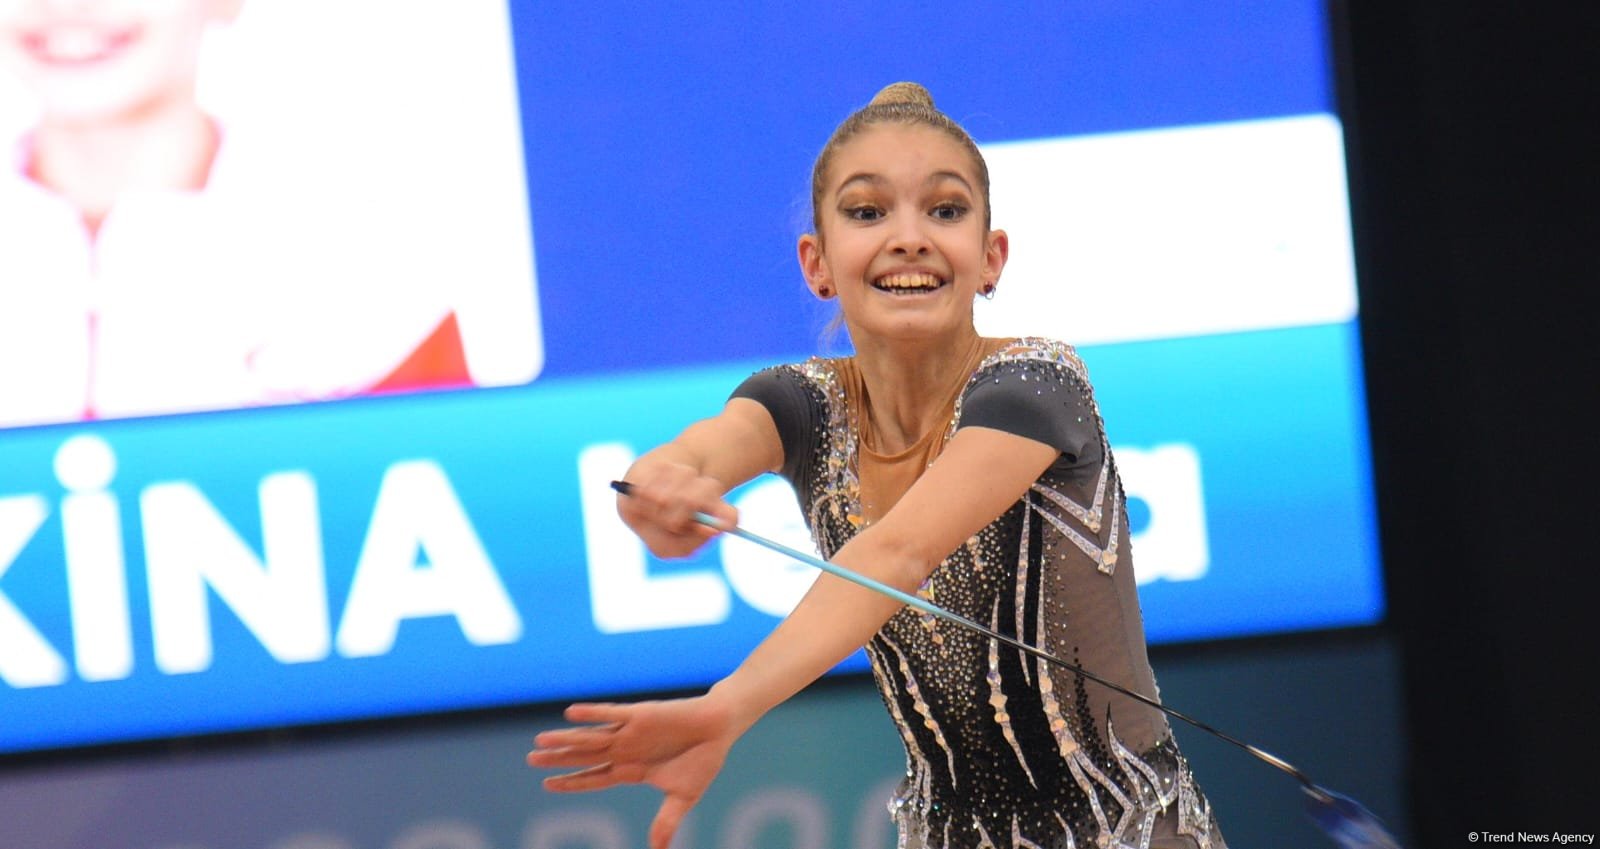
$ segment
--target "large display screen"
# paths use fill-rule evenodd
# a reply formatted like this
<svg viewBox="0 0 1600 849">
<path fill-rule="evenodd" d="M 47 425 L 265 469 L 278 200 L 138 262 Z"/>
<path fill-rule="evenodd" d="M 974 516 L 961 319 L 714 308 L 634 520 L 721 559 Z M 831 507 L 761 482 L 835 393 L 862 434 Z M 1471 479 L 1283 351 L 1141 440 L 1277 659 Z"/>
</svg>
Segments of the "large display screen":
<svg viewBox="0 0 1600 849">
<path fill-rule="evenodd" d="M 985 334 L 1054 336 L 1076 344 L 1088 365 L 1127 486 L 1146 627 L 1152 642 L 1204 640 L 1370 624 L 1382 617 L 1342 143 L 1323 7 L 1313 0 L 1008 4 L 967 14 L 912 4 L 694 5 L 189 0 L 165 3 L 0 5 L 0 130 L 9 149 L 0 184 L 0 754 L 701 686 L 726 673 L 796 601 L 814 574 L 740 540 L 718 541 L 687 561 L 658 562 L 619 524 L 608 485 L 636 455 L 719 409 L 733 386 L 762 366 L 849 351 L 799 277 L 793 244 L 807 226 L 810 164 L 833 127 L 887 82 L 917 79 L 981 144 L 993 172 L 994 225 L 1009 230 L 1013 252 L 998 297 L 975 308 Z M 760 479 L 732 494 L 751 530 L 809 547 L 793 496 L 779 479 Z"/>
</svg>

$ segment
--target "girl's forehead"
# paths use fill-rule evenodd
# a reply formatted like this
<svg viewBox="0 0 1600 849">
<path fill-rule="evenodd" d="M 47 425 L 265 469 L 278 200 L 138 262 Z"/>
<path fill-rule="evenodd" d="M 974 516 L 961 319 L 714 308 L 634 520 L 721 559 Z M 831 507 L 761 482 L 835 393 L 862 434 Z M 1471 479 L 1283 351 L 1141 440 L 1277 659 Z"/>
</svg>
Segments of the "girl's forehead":
<svg viewBox="0 0 1600 849">
<path fill-rule="evenodd" d="M 975 171 L 970 152 L 965 147 L 942 130 L 921 125 L 878 124 L 864 130 L 838 147 L 831 164 L 830 182 L 836 187 L 862 173 L 881 176 L 931 174 L 937 172 L 955 172 L 971 183 L 975 181 Z"/>
</svg>

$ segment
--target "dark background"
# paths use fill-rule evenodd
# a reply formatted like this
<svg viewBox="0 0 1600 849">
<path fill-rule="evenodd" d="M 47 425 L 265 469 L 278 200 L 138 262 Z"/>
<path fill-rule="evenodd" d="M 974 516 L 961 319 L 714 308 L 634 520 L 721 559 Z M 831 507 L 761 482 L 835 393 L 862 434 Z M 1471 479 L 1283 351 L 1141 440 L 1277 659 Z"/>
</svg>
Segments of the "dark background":
<svg viewBox="0 0 1600 849">
<path fill-rule="evenodd" d="M 1592 197 L 1599 186 L 1600 28 L 1592 2 L 1349 2 L 1333 5 L 1349 60 L 1340 91 L 1351 144 L 1354 215 L 1383 545 L 1410 745 L 1405 772 L 1414 836 L 1421 847 L 1464 846 L 1468 831 L 1600 832 L 1595 716 L 1594 532 L 1598 524 L 1592 424 L 1597 392 L 1594 296 L 1600 233 Z"/>
</svg>

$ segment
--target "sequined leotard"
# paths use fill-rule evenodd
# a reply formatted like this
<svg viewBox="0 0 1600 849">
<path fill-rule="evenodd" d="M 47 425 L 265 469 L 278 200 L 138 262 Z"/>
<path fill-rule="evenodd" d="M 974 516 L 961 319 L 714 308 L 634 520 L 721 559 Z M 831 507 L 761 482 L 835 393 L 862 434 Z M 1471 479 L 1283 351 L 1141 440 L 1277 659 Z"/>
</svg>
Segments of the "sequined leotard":
<svg viewBox="0 0 1600 849">
<path fill-rule="evenodd" d="M 907 774 L 889 804 L 904 849 L 1075 849 L 1079 847 L 1224 847 L 1214 819 L 1160 711 L 944 620 L 907 607 L 890 619 L 867 646 L 876 681 L 907 749 Z M 939 605 L 1025 641 L 1134 691 L 1155 697 L 1131 566 L 1123 493 L 1083 364 L 1070 346 L 1049 340 L 1026 339 L 1009 342 L 982 360 L 962 390 L 944 439 L 972 423 L 1015 432 L 1062 448 L 1062 454 L 1023 498 L 945 559 L 918 592 Z M 841 378 L 841 361 L 814 359 L 757 373 L 734 394 L 759 400 L 772 412 L 787 452 L 784 475 L 794 484 L 814 540 L 829 557 L 864 527 L 861 499 L 859 413 Z"/>
</svg>

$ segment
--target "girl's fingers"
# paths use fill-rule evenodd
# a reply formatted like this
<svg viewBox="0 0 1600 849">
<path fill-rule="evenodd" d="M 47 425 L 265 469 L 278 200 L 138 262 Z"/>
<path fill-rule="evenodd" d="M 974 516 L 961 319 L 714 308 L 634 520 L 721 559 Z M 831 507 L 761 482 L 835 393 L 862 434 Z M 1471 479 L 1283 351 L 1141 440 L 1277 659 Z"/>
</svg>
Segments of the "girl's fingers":
<svg viewBox="0 0 1600 849">
<path fill-rule="evenodd" d="M 542 783 L 545 789 L 554 792 L 583 792 L 608 788 L 621 783 L 613 772 L 612 765 L 608 762 L 595 765 L 581 771 L 546 778 Z"/>
<path fill-rule="evenodd" d="M 701 511 L 708 515 L 717 522 L 717 527 L 713 532 L 725 531 L 738 526 L 738 510 L 721 499 L 717 499 Z M 701 529 L 708 526 L 700 525 Z"/>
<path fill-rule="evenodd" d="M 615 740 L 619 726 L 606 725 L 553 729 L 538 733 L 534 739 L 535 747 L 541 749 L 569 748 L 578 750 L 591 751 L 610 746 Z"/>
<path fill-rule="evenodd" d="M 543 781 L 543 786 L 548 790 L 555 792 L 585 792 L 609 788 L 617 785 L 642 783 L 646 776 L 646 771 L 638 765 L 618 765 L 607 761 L 578 771 L 548 778 Z"/>
<path fill-rule="evenodd" d="M 697 477 L 687 468 L 676 474 L 663 475 L 660 479 L 637 483 L 632 494 L 623 498 L 620 505 L 624 515 L 644 519 L 675 536 L 700 539 L 712 535 L 695 519 L 695 514 L 702 512 L 715 517 L 729 527 L 737 522 L 737 514 L 723 499 L 723 487 L 709 478 Z"/>
<path fill-rule="evenodd" d="M 667 849 L 676 831 L 693 803 L 677 796 L 668 795 L 664 800 L 649 830 L 649 842 L 651 849 Z"/>
<path fill-rule="evenodd" d="M 534 749 L 525 757 L 530 766 L 541 767 L 587 766 L 610 760 L 610 754 L 629 706 L 601 703 L 582 703 L 569 706 L 564 713 L 565 719 L 577 723 L 587 723 L 580 726 L 547 730 L 536 735 L 533 742 Z"/>
<path fill-rule="evenodd" d="M 531 766 L 543 768 L 562 767 L 585 767 L 611 761 L 611 753 L 608 747 L 597 747 L 588 749 L 571 747 L 554 747 L 542 745 L 527 754 L 525 760 Z"/>
<path fill-rule="evenodd" d="M 612 703 L 575 703 L 570 705 L 564 710 L 563 715 L 569 722 L 604 723 L 620 722 L 625 716 L 630 706 Z"/>
</svg>

